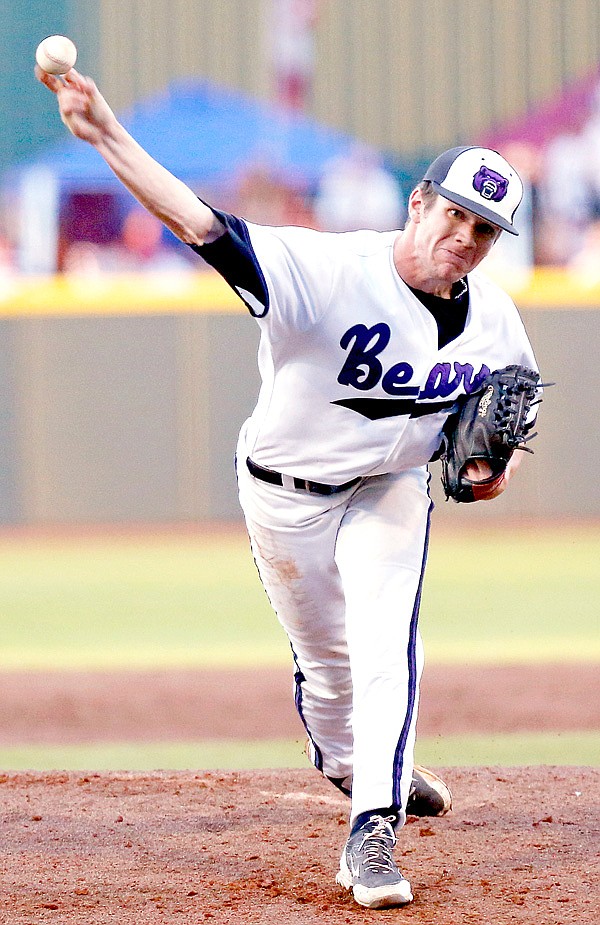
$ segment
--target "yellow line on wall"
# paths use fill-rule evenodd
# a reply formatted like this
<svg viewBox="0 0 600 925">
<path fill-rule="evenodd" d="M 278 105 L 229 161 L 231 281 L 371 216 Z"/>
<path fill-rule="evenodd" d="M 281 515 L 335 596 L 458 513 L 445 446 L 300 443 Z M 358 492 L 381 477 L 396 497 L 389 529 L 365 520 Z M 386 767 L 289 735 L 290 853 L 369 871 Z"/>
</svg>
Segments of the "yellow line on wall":
<svg viewBox="0 0 600 925">
<path fill-rule="evenodd" d="M 94 276 L 54 276 L 0 281 L 0 317 L 16 317 L 112 315 L 211 313 L 246 313 L 244 305 L 222 278 L 212 271 L 184 273 L 105 274 Z M 559 309 L 600 309 L 600 271 L 597 279 L 587 279 L 559 269 L 538 269 L 526 278 L 498 278 L 498 282 L 509 292 L 520 308 Z"/>
<path fill-rule="evenodd" d="M 220 276 L 212 272 L 186 273 L 147 273 L 141 274 L 106 274 L 94 276 L 62 276 L 22 279 L 0 286 L 0 317 L 83 316 L 92 314 L 115 315 L 200 313 L 204 312 L 225 313 L 246 312 L 245 306 Z"/>
<path fill-rule="evenodd" d="M 598 309 L 600 305 L 600 265 L 597 273 L 592 274 L 578 273 L 560 268 L 539 268 L 532 272 L 523 276 L 497 275 L 495 280 L 508 291 L 518 306 L 523 308 L 556 309 Z"/>
</svg>

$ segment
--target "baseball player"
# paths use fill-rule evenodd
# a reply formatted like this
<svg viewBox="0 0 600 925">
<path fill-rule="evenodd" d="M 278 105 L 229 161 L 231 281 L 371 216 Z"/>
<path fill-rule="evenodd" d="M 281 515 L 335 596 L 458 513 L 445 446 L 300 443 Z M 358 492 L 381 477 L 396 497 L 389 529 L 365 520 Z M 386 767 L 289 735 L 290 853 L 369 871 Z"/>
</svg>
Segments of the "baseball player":
<svg viewBox="0 0 600 925">
<path fill-rule="evenodd" d="M 423 656 L 418 617 L 432 509 L 428 464 L 439 451 L 443 427 L 456 399 L 473 391 L 490 371 L 514 362 L 536 369 L 534 354 L 514 304 L 502 290 L 475 270 L 503 231 L 516 235 L 513 222 L 523 186 L 513 167 L 495 151 L 479 147 L 454 148 L 437 157 L 408 199 L 409 222 L 403 231 L 324 233 L 305 228 L 260 226 L 209 207 L 147 154 L 121 126 L 92 81 L 73 70 L 62 81 L 38 71 L 38 78 L 57 95 L 62 118 L 73 134 L 91 143 L 134 196 L 222 275 L 238 294 L 262 331 L 258 359 L 263 382 L 255 410 L 242 427 L 237 448 L 239 494 L 256 562 L 270 601 L 289 638 L 295 667 L 295 699 L 309 739 L 308 753 L 317 769 L 350 796 L 349 830 L 336 880 L 363 906 L 380 908 L 410 903 L 413 892 L 392 857 L 397 833 L 405 821 L 411 790 L 426 804 L 431 793 L 441 802 L 430 811 L 442 813 L 450 806 L 445 784 L 424 770 L 414 775 L 413 754 Z M 505 490 L 522 454 L 515 453 L 503 475 L 482 486 L 476 498 L 489 501 Z"/>
</svg>

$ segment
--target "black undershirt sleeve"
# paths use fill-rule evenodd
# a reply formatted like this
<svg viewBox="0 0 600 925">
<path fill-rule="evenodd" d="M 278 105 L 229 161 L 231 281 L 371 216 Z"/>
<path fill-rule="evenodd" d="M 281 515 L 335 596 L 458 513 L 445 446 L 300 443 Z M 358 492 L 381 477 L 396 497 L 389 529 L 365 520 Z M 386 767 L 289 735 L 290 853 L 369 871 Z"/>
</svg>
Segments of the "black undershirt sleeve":
<svg viewBox="0 0 600 925">
<path fill-rule="evenodd" d="M 209 207 L 214 214 L 225 227 L 225 233 L 212 242 L 201 245 L 188 245 L 219 273 L 244 302 L 252 315 L 256 317 L 265 317 L 269 308 L 269 296 L 266 282 L 250 241 L 249 231 L 244 221 L 228 213 Z"/>
</svg>

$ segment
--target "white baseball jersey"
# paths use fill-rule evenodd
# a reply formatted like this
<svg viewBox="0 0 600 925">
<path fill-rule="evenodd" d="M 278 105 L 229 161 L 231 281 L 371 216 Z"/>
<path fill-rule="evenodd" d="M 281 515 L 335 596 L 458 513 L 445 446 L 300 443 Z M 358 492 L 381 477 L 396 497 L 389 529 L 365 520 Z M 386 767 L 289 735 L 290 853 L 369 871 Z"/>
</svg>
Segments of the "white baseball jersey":
<svg viewBox="0 0 600 925">
<path fill-rule="evenodd" d="M 290 640 L 295 664 L 295 702 L 310 741 L 310 755 L 317 768 L 352 798 L 351 822 L 377 807 L 391 807 L 402 825 L 411 785 L 422 659 L 418 617 L 431 511 L 426 464 L 439 448 L 442 427 L 458 396 L 473 390 L 488 372 L 513 363 L 536 368 L 533 353 L 516 309 L 508 296 L 478 273 L 456 287 L 452 301 L 417 295 L 400 279 L 392 258 L 396 232 L 325 234 L 302 228 L 263 227 L 216 212 L 229 232 L 197 251 L 239 292 L 262 329 L 258 358 L 263 381 L 256 409 L 242 428 L 238 445 L 238 490 L 255 559 L 270 600 Z M 294 478 L 342 487 L 337 494 L 308 490 Z M 276 471 L 277 479 L 265 478 L 264 468 Z"/>
<path fill-rule="evenodd" d="M 436 319 L 398 275 L 393 262 L 393 245 L 398 232 L 361 231 L 334 235 L 296 227 L 265 227 L 216 213 L 228 226 L 230 233 L 216 243 L 197 250 L 220 271 L 244 300 L 261 327 L 259 362 L 262 384 L 258 403 L 246 427 L 246 443 L 254 462 L 288 475 L 338 485 L 355 477 L 402 471 L 428 462 L 440 445 L 441 429 L 455 400 L 473 390 L 488 372 L 514 362 L 536 369 L 533 352 L 514 302 L 499 287 L 479 273 L 468 275 L 469 308 L 463 332 L 440 349 Z"/>
</svg>

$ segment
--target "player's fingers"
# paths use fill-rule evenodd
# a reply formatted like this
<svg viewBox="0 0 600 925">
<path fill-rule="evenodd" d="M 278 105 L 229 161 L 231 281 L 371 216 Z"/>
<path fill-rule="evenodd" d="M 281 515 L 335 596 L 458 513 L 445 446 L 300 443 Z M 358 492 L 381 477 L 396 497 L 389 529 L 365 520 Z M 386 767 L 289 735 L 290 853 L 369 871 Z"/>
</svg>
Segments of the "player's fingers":
<svg viewBox="0 0 600 925">
<path fill-rule="evenodd" d="M 77 87 L 82 87 L 84 84 L 86 79 L 74 68 L 72 68 L 63 75 L 63 79 L 66 84 L 70 86 Z"/>
<path fill-rule="evenodd" d="M 474 482 L 479 482 L 489 478 L 494 474 L 492 468 L 486 460 L 476 459 L 468 462 L 465 468 L 465 476 Z"/>
<path fill-rule="evenodd" d="M 80 90 L 88 95 L 92 95 L 98 91 L 95 83 L 90 77 L 85 76 L 78 72 L 75 68 L 71 68 L 63 77 L 64 82 L 69 88 Z"/>
<path fill-rule="evenodd" d="M 473 495 L 476 501 L 480 501 L 493 500 L 505 491 L 507 484 L 507 480 L 502 472 L 496 479 L 481 486 L 476 482 L 472 485 Z"/>
<path fill-rule="evenodd" d="M 43 70 L 36 64 L 34 68 L 34 72 L 37 79 L 56 94 L 63 85 L 62 82 L 57 76 L 49 74 Z"/>
</svg>

